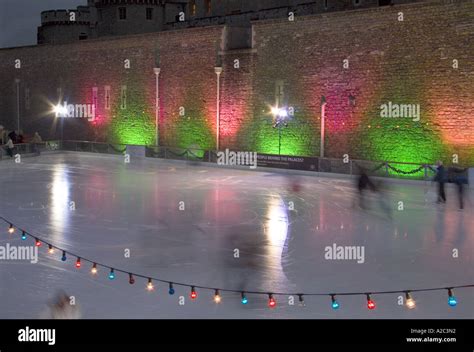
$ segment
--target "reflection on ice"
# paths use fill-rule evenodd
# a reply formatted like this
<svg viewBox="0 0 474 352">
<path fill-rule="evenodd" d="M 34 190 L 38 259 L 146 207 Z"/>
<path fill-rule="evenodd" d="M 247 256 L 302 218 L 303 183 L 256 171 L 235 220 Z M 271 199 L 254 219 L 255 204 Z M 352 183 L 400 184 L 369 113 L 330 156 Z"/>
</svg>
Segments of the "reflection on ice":
<svg viewBox="0 0 474 352">
<path fill-rule="evenodd" d="M 287 237 L 288 233 L 288 226 L 289 226 L 287 210 L 283 200 L 279 197 L 272 197 L 269 202 L 266 216 L 267 220 L 265 226 L 265 235 L 268 242 L 269 243 L 267 260 L 281 260 L 281 258 Z M 270 265 L 276 263 L 267 263 Z"/>
<path fill-rule="evenodd" d="M 70 183 L 66 168 L 63 164 L 56 164 L 54 168 L 50 192 L 50 205 L 51 203 L 50 214 L 51 222 L 54 226 L 55 234 L 61 235 L 68 225 L 69 219 L 69 214 L 68 214 L 71 204 L 69 204 L 70 200 Z"/>
</svg>

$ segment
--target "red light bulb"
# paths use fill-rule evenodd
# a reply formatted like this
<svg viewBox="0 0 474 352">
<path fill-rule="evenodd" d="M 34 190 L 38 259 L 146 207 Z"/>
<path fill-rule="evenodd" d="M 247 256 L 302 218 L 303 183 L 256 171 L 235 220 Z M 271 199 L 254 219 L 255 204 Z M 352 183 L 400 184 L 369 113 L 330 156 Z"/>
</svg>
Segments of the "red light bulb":
<svg viewBox="0 0 474 352">
<path fill-rule="evenodd" d="M 275 308 L 276 306 L 276 300 L 274 298 L 272 294 L 270 294 L 269 297 L 269 302 L 268 304 L 270 308 Z"/>
<path fill-rule="evenodd" d="M 80 268 L 81 266 L 81 259 L 79 258 L 78 257 L 75 264 L 76 268 Z"/>
<path fill-rule="evenodd" d="M 190 296 L 192 300 L 196 299 L 197 297 L 197 293 L 194 286 L 191 289 L 191 294 Z"/>
<path fill-rule="evenodd" d="M 373 310 L 377 307 L 376 306 L 375 302 L 371 299 L 369 294 L 367 294 L 367 307 L 369 310 Z"/>
<path fill-rule="evenodd" d="M 41 240 L 40 242 L 37 238 L 36 241 L 35 245 L 38 247 L 42 246 L 41 245 Z"/>
</svg>

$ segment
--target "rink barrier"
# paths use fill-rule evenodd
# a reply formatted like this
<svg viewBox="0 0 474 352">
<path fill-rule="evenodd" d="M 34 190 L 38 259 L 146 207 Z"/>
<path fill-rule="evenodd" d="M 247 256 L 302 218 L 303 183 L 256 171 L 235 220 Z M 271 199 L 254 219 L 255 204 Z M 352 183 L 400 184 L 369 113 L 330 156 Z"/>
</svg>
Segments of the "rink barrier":
<svg viewBox="0 0 474 352">
<path fill-rule="evenodd" d="M 39 143 L 25 143 L 15 144 L 13 152 L 14 155 L 19 154 L 22 156 L 37 156 L 44 152 L 59 151 L 60 145 L 58 141 L 46 141 Z M 0 146 L 0 160 L 5 159 L 12 159 L 8 155 L 4 147 Z"/>
<path fill-rule="evenodd" d="M 361 170 L 369 172 L 372 176 L 398 178 L 429 181 L 433 179 L 436 172 L 435 166 L 428 164 L 386 161 L 349 160 L 345 163 L 342 159 L 301 156 L 293 156 L 262 154 L 258 154 L 258 167 L 326 173 L 331 173 L 354 176 L 360 174 Z M 144 157 L 172 160 L 180 160 L 196 162 L 217 163 L 217 151 L 207 150 L 196 148 L 186 148 L 162 146 L 150 146 L 71 140 L 54 140 L 36 144 L 27 143 L 15 145 L 15 153 L 34 155 L 46 151 L 68 151 L 118 155 L 123 155 L 134 148 L 144 148 Z M 466 180 L 473 179 L 474 170 L 465 168 L 462 172 L 466 173 Z M 7 157 L 5 149 L 0 147 L 0 160 Z M 223 167 L 233 167 L 231 166 L 218 166 Z"/>
</svg>

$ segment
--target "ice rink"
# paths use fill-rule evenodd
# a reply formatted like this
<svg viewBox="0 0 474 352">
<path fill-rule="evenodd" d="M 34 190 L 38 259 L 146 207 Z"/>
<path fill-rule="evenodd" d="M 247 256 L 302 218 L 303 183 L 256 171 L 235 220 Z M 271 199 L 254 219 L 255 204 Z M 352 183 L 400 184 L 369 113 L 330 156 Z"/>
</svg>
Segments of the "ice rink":
<svg viewBox="0 0 474 352">
<path fill-rule="evenodd" d="M 294 177 L 261 169 L 256 171 L 230 169 L 159 160 L 131 158 L 131 164 L 124 164 L 123 157 L 75 153 L 25 158 L 19 165 L 8 159 L 0 162 L 0 215 L 57 246 L 110 266 L 171 281 L 246 291 L 287 292 L 370 292 L 464 285 L 474 283 L 474 222 L 472 193 L 463 212 L 458 210 L 455 189 L 448 187 L 448 203 L 446 207 L 436 205 L 425 196 L 430 184 L 401 181 L 388 182 L 386 201 L 393 210 L 392 219 L 381 209 L 374 193 L 369 196 L 370 209 L 363 210 L 354 203 L 356 193 L 353 180 L 333 175 L 329 177 L 297 176 L 301 189 L 290 186 Z M 62 263 L 59 252 L 51 256 L 43 245 L 38 263 L 0 260 L 0 318 L 38 318 L 45 309 L 47 303 L 60 288 L 75 297 L 84 318 L 419 318 L 474 318 L 474 288 L 455 290 L 459 302 L 456 308 L 448 307 L 446 291 L 413 294 L 418 306 L 411 311 L 398 304 L 399 294 L 373 296 L 378 308 L 369 312 L 363 296 L 338 296 L 341 309 L 334 311 L 329 297 L 305 297 L 306 306 L 290 305 L 289 297 L 277 296 L 277 308 L 269 310 L 266 297 L 248 295 L 249 303 L 242 306 L 239 294 L 224 293 L 218 306 L 212 300 L 213 292 L 198 290 L 198 300 L 190 301 L 188 289 L 176 287 L 176 295 L 170 296 L 166 285 L 158 283 L 154 292 L 145 290 L 146 280 L 139 279 L 131 286 L 126 275 L 118 273 L 114 281 L 109 280 L 105 268 L 92 277 L 88 263 L 76 270 L 74 256 Z M 325 259 L 325 246 L 364 246 L 365 261 Z M 0 244 L 33 245 L 33 240 L 21 241 L 20 234 L 8 235 L 5 227 Z M 179 304 L 179 296 L 185 296 L 184 306 Z M 404 210 L 398 210 L 399 202 L 403 202 Z"/>
</svg>

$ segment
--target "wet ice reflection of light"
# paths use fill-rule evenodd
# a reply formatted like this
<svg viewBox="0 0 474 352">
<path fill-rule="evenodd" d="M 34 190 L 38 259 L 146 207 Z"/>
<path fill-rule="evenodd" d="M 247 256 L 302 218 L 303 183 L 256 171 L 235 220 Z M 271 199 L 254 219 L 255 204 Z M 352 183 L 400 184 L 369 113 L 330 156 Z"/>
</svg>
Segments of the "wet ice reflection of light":
<svg viewBox="0 0 474 352">
<path fill-rule="evenodd" d="M 288 233 L 288 226 L 289 226 L 287 209 L 283 200 L 279 197 L 271 197 L 269 202 L 266 216 L 267 220 L 265 226 L 265 236 L 269 244 L 268 249 L 268 254 L 266 257 L 266 261 L 273 261 L 278 260 L 280 263 Z M 267 264 L 272 267 L 277 263 L 272 262 Z M 278 266 L 282 266 L 279 262 Z"/>
<path fill-rule="evenodd" d="M 57 235 L 62 233 L 67 228 L 69 220 L 69 212 L 70 206 L 74 206 L 70 202 L 70 183 L 66 168 L 62 163 L 54 166 L 52 182 L 50 188 L 50 205 L 51 203 L 50 214 L 51 222 L 54 226 L 55 234 Z"/>
</svg>

